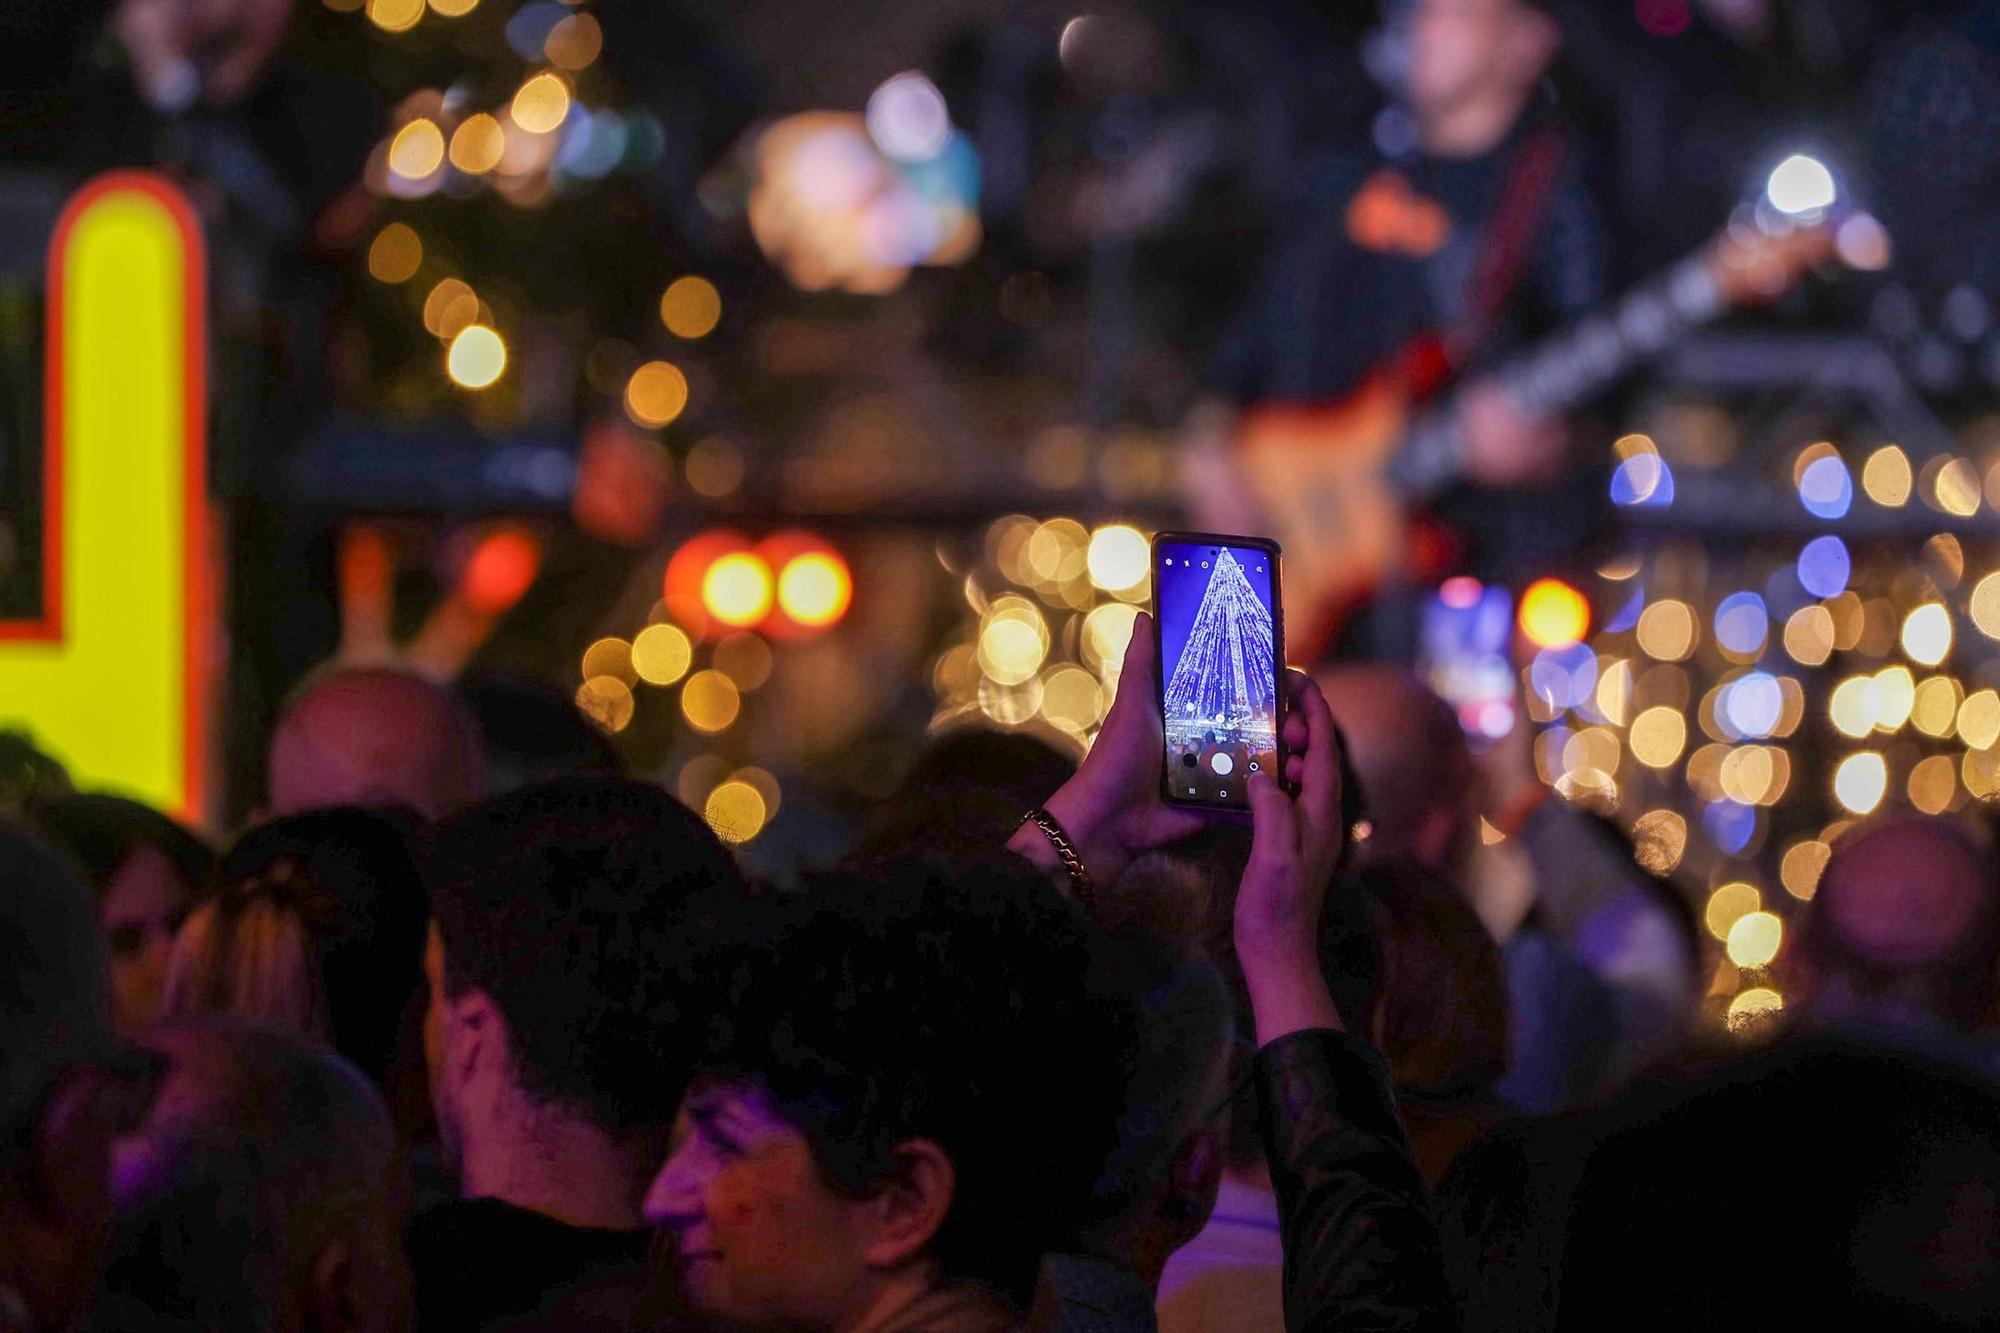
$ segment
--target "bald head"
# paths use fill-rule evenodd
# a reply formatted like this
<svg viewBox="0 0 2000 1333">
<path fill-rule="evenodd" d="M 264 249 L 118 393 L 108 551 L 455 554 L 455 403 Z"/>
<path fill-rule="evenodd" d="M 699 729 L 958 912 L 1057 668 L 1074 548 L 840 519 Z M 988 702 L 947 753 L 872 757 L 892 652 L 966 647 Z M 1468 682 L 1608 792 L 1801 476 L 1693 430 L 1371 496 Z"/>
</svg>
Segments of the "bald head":
<svg viewBox="0 0 2000 1333">
<path fill-rule="evenodd" d="M 343 805 L 403 805 L 435 820 L 473 802 L 482 794 L 482 758 L 475 721 L 446 689 L 416 676 L 385 668 L 339 669 L 309 684 L 285 708 L 274 731 L 269 756 L 269 811 L 277 816 Z"/>
<path fill-rule="evenodd" d="M 1943 820 L 1909 816 L 1894 818 L 1854 831 L 1839 843 L 1823 872 L 1802 932 L 1799 955 L 1808 1007 L 1836 1016 L 1848 1009 L 1916 1010 L 1961 1022 L 1976 1021 L 1984 1007 L 2000 910 L 1984 855 L 1958 827 Z"/>
<path fill-rule="evenodd" d="M 1369 844 L 1370 855 L 1411 860 L 1435 872 L 1449 873 L 1466 839 L 1471 815 L 1472 760 L 1453 710 L 1418 678 L 1401 669 L 1375 664 L 1350 664 L 1327 669 L 1316 676 L 1347 741 L 1349 754 L 1362 786 L 1374 832 Z"/>
</svg>

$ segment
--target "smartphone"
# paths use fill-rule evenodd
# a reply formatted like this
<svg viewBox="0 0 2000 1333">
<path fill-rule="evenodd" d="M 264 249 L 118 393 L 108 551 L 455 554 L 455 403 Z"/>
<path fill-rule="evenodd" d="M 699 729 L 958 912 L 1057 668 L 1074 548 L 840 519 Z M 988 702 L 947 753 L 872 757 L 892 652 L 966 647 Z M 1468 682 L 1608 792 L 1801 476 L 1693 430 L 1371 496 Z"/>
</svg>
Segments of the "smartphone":
<svg viewBox="0 0 2000 1333">
<path fill-rule="evenodd" d="M 1281 676 L 1284 664 L 1278 544 L 1264 538 L 1183 532 L 1160 533 L 1153 541 L 1154 622 L 1161 684 L 1160 706 L 1165 738 L 1161 794 L 1175 804 L 1239 811 L 1248 810 L 1247 778 L 1258 771 L 1280 776 L 1279 737 L 1283 711 Z"/>
<path fill-rule="evenodd" d="M 1507 588 L 1468 577 L 1449 578 L 1424 601 L 1420 629 L 1419 670 L 1433 689 L 1453 708 L 1470 743 L 1477 750 L 1507 735 L 1516 723 L 1516 688 L 1510 652 L 1513 624 L 1513 600 Z"/>
</svg>

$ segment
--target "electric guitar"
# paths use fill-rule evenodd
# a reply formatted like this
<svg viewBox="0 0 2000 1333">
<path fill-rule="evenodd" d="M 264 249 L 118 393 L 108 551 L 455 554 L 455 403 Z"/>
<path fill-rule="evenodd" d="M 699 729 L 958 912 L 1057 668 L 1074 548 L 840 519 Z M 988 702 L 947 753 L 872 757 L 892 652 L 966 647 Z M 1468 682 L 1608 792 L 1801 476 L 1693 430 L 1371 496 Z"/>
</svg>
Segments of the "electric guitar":
<svg viewBox="0 0 2000 1333">
<path fill-rule="evenodd" d="M 1309 661 L 1327 647 L 1347 612 L 1375 588 L 1405 572 L 1408 550 L 1407 508 L 1467 474 L 1453 396 L 1438 396 L 1421 367 L 1440 359 L 1420 345 L 1379 366 L 1355 390 L 1331 402 L 1279 401 L 1244 409 L 1233 430 L 1232 472 L 1247 494 L 1233 498 L 1257 512 L 1261 528 L 1281 542 L 1293 656 Z M 1495 379 L 1526 416 L 1562 414 L 1603 390 L 1629 370 L 1732 307 L 1771 300 L 1788 288 L 1810 267 L 1835 257 L 1834 226 L 1827 221 L 1770 234 L 1746 224 L 1729 227 L 1707 247 L 1620 298 L 1611 307 L 1533 345 L 1479 377 Z M 1202 497 L 1190 496 L 1191 507 L 1202 510 Z"/>
</svg>

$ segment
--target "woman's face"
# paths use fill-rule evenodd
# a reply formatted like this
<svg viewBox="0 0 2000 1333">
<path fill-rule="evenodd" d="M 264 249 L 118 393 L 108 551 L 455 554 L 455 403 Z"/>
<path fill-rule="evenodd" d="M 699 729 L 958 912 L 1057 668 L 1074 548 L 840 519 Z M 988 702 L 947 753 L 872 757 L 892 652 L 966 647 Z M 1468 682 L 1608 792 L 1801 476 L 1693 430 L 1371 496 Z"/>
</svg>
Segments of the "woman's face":
<svg viewBox="0 0 2000 1333">
<path fill-rule="evenodd" d="M 121 1036 L 137 1037 L 153 1024 L 159 1012 L 167 963 L 174 936 L 189 909 L 190 891 L 171 860 L 156 848 L 143 845 L 129 855 L 110 880 L 101 898 L 100 915 L 110 950 L 116 1028 Z"/>
<path fill-rule="evenodd" d="M 647 1219 L 671 1234 L 682 1295 L 699 1312 L 735 1320 L 812 1328 L 834 1327 L 866 1301 L 869 1270 L 863 1254 L 869 1230 L 865 1201 L 843 1198 L 824 1184 L 805 1135 L 778 1115 L 758 1089 L 740 1084 L 717 1084 L 696 1088 L 684 1102 L 675 1130 L 673 1150 L 644 1200 Z"/>
</svg>

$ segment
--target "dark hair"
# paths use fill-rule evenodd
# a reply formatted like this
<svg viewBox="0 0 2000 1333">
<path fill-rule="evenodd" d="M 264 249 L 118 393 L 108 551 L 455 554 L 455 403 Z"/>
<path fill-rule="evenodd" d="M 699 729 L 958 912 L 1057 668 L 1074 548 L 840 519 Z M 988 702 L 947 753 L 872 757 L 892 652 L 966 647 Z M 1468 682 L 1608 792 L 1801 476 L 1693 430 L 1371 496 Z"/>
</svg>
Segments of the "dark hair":
<svg viewBox="0 0 2000 1333">
<path fill-rule="evenodd" d="M 522 1090 L 537 1101 L 572 1108 L 608 1133 L 621 1135 L 670 1125 L 686 1083 L 698 1033 L 715 1007 L 722 982 L 713 972 L 727 952 L 713 947 L 723 926 L 745 911 L 746 891 L 732 858 L 705 822 L 654 785 L 608 776 L 575 776 L 537 784 L 481 803 L 447 820 L 434 833 L 429 857 L 433 911 L 443 941 L 445 985 L 454 994 L 477 988 L 504 1016 Z"/>
<path fill-rule="evenodd" d="M 1604 1328 L 1630 1323 L 1632 1292 L 1644 1289 L 1649 1327 L 1712 1326 L 1723 1311 L 1730 1327 L 1874 1326 L 1900 1329 L 1992 1329 L 2000 1320 L 2000 1222 L 2000 1144 L 1993 1135 L 2000 1098 L 1985 1072 L 1950 1057 L 1848 1037 L 1815 1036 L 1781 1044 L 1665 1095 L 1632 1098 L 1590 1154 L 1569 1216 L 1561 1268 L 1561 1327 Z M 1717 1207 L 1754 1194 L 1754 1257 L 1716 1240 Z"/>
<path fill-rule="evenodd" d="M 380 1084 L 385 1083 L 402 1038 L 404 1017 L 421 987 L 421 959 L 428 911 L 416 844 L 418 817 L 407 811 L 348 807 L 312 811 L 271 821 L 245 832 L 224 856 L 214 878 L 215 892 L 189 919 L 176 941 L 167 984 L 166 1012 L 173 1014 L 223 1013 L 257 1019 L 324 1041 Z"/>
<path fill-rule="evenodd" d="M 1353 874 L 1354 886 L 1382 909 L 1381 1042 L 1398 1085 L 1439 1093 L 1465 1094 L 1489 1092 L 1505 1073 L 1507 1061 L 1507 988 L 1499 948 L 1476 913 L 1452 884 L 1411 861 L 1366 862 Z M 1355 1014 L 1349 1021 L 1363 1024 L 1367 1017 Z"/>
<path fill-rule="evenodd" d="M 1089 993 L 1090 932 L 1079 910 L 1026 863 L 1000 854 L 972 862 L 897 858 L 808 878 L 803 893 L 780 906 L 772 952 L 751 971 L 725 1040 L 705 1063 L 710 1076 L 756 1083 L 812 1144 L 821 1174 L 833 1190 L 858 1197 L 894 1170 L 896 1145 L 915 1137 L 933 1141 L 951 1158 L 957 1178 L 954 1199 L 928 1254 L 946 1279 L 984 1284 L 1027 1308 L 1041 1255 L 1073 1235 L 1088 1191 L 1111 1147 L 1117 1095 L 1106 1014 Z"/>
<path fill-rule="evenodd" d="M 25 812 L 33 826 L 49 844 L 66 857 L 93 891 L 101 896 L 133 854 L 148 847 L 164 855 L 191 893 L 203 886 L 214 863 L 214 853 L 201 839 L 165 814 L 133 800 L 105 794 L 66 794 L 28 802 Z"/>
<path fill-rule="evenodd" d="M 486 675 L 457 683 L 456 693 L 476 721 L 486 758 L 485 785 L 487 795 L 497 795 L 540 781 L 575 773 L 623 774 L 624 764 L 616 747 L 576 706 L 573 698 L 542 682 L 501 675 Z"/>
<path fill-rule="evenodd" d="M 890 798 L 876 805 L 856 851 L 862 857 L 895 856 L 911 849 L 955 855 L 974 855 L 1004 843 L 1026 811 L 1038 806 L 1077 771 L 1075 758 L 1031 734 L 965 726 L 936 738 L 923 750 Z"/>
</svg>

